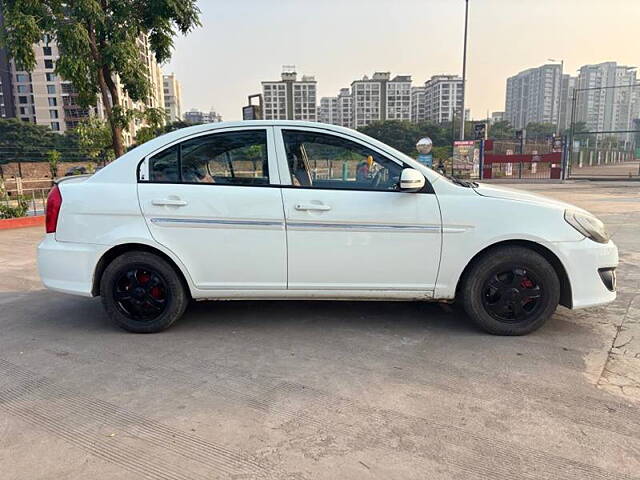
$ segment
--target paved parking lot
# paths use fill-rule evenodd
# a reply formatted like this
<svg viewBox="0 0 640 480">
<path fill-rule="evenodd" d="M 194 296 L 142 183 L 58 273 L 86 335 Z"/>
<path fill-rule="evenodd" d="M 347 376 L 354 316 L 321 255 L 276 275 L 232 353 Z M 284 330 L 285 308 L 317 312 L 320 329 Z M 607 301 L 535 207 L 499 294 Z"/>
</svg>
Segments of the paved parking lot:
<svg viewBox="0 0 640 480">
<path fill-rule="evenodd" d="M 575 203 L 596 213 L 606 222 L 620 248 L 619 299 L 608 307 L 572 312 L 561 308 L 543 329 L 526 337 L 502 338 L 479 333 L 456 309 L 418 303 L 282 302 L 224 302 L 193 305 L 172 329 L 157 335 L 131 335 L 109 324 L 98 299 L 75 298 L 42 290 L 35 268 L 34 249 L 42 233 L 40 229 L 0 231 L 0 479 L 212 479 L 216 478 L 339 479 L 640 479 L 640 183 L 583 183 L 526 185 L 522 187 Z"/>
</svg>

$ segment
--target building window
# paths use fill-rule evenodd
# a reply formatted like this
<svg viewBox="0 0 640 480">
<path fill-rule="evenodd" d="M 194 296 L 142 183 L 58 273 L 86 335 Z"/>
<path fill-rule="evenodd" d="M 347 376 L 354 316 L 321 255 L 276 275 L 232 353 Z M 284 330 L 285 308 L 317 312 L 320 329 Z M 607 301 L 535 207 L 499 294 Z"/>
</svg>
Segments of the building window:
<svg viewBox="0 0 640 480">
<path fill-rule="evenodd" d="M 20 93 L 29 93 L 29 90 L 28 85 L 18 85 L 17 88 L 17 92 Z"/>
<path fill-rule="evenodd" d="M 29 75 L 27 74 L 17 74 L 16 77 L 16 81 L 19 83 L 25 83 L 29 81 Z"/>
<path fill-rule="evenodd" d="M 48 46 L 44 46 L 46 47 L 43 47 L 43 55 L 46 56 L 51 56 L 52 54 L 52 48 Z"/>
<path fill-rule="evenodd" d="M 53 69 L 54 67 L 54 65 L 53 60 L 49 59 L 45 59 L 44 64 L 46 69 Z"/>
<path fill-rule="evenodd" d="M 19 102 L 20 104 L 24 104 L 28 103 L 28 101 L 27 96 L 19 96 Z"/>
<path fill-rule="evenodd" d="M 60 126 L 59 122 L 51 122 L 51 129 L 54 131 L 58 131 L 60 130 Z"/>
<path fill-rule="evenodd" d="M 47 85 L 47 90 L 48 94 L 54 94 L 56 93 L 56 89 L 55 85 Z"/>
<path fill-rule="evenodd" d="M 49 110 L 50 117 L 51 119 L 55 119 L 59 118 L 59 116 L 58 111 L 54 109 L 55 110 Z"/>
<path fill-rule="evenodd" d="M 57 99 L 54 97 L 49 97 L 48 100 L 48 105 L 51 106 L 57 106 Z"/>
<path fill-rule="evenodd" d="M 48 72 L 46 74 L 46 81 L 51 82 L 55 81 L 56 77 L 54 73 Z"/>
</svg>

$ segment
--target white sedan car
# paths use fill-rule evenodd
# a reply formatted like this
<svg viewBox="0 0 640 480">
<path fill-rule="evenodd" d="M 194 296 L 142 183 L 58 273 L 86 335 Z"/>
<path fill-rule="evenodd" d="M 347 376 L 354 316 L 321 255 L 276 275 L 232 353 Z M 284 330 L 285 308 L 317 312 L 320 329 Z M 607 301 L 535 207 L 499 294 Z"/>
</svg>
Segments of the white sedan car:
<svg viewBox="0 0 640 480">
<path fill-rule="evenodd" d="M 599 220 L 580 208 L 523 192 L 446 178 L 396 150 L 354 130 L 323 124 L 287 121 L 254 121 L 200 125 L 176 131 L 140 145 L 94 175 L 61 179 L 48 197 L 45 237 L 38 249 L 39 272 L 45 285 L 53 290 L 90 297 L 99 295 L 110 318 L 132 332 L 156 332 L 166 328 L 182 315 L 190 300 L 277 299 L 390 300 L 460 302 L 477 325 L 493 334 L 521 335 L 539 328 L 553 313 L 559 303 L 573 309 L 613 302 L 618 252 Z"/>
</svg>

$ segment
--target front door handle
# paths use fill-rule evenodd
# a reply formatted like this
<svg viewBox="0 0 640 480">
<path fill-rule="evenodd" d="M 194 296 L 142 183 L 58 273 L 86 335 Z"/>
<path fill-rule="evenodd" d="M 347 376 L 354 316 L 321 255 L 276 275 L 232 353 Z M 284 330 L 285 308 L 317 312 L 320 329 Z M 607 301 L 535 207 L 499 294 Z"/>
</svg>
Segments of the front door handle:
<svg viewBox="0 0 640 480">
<path fill-rule="evenodd" d="M 327 205 L 323 204 L 296 204 L 294 209 L 301 211 L 307 211 L 311 210 L 318 211 L 327 211 L 331 210 L 331 207 Z"/>
<path fill-rule="evenodd" d="M 184 206 L 188 205 L 188 202 L 183 200 L 177 199 L 156 199 L 151 201 L 152 205 L 157 206 Z"/>
</svg>

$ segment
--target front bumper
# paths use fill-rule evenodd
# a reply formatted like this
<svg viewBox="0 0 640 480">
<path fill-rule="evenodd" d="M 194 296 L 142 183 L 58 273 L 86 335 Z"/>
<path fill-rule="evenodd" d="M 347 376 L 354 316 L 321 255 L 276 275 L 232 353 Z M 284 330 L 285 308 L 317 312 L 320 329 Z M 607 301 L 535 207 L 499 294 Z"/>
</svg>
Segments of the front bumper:
<svg viewBox="0 0 640 480">
<path fill-rule="evenodd" d="M 606 244 L 600 244 L 586 238 L 578 242 L 557 242 L 555 245 L 570 281 L 572 296 L 572 309 L 591 307 L 601 305 L 614 301 L 616 297 L 615 282 L 607 284 L 606 278 L 602 277 L 601 272 L 613 269 L 618 266 L 618 250 L 615 244 L 611 241 Z"/>
<path fill-rule="evenodd" d="M 92 291 L 93 277 L 97 263 L 104 253 L 109 247 L 102 245 L 56 241 L 55 234 L 47 234 L 37 248 L 37 260 L 39 273 L 42 281 L 47 288 L 60 292 L 91 297 Z"/>
</svg>

